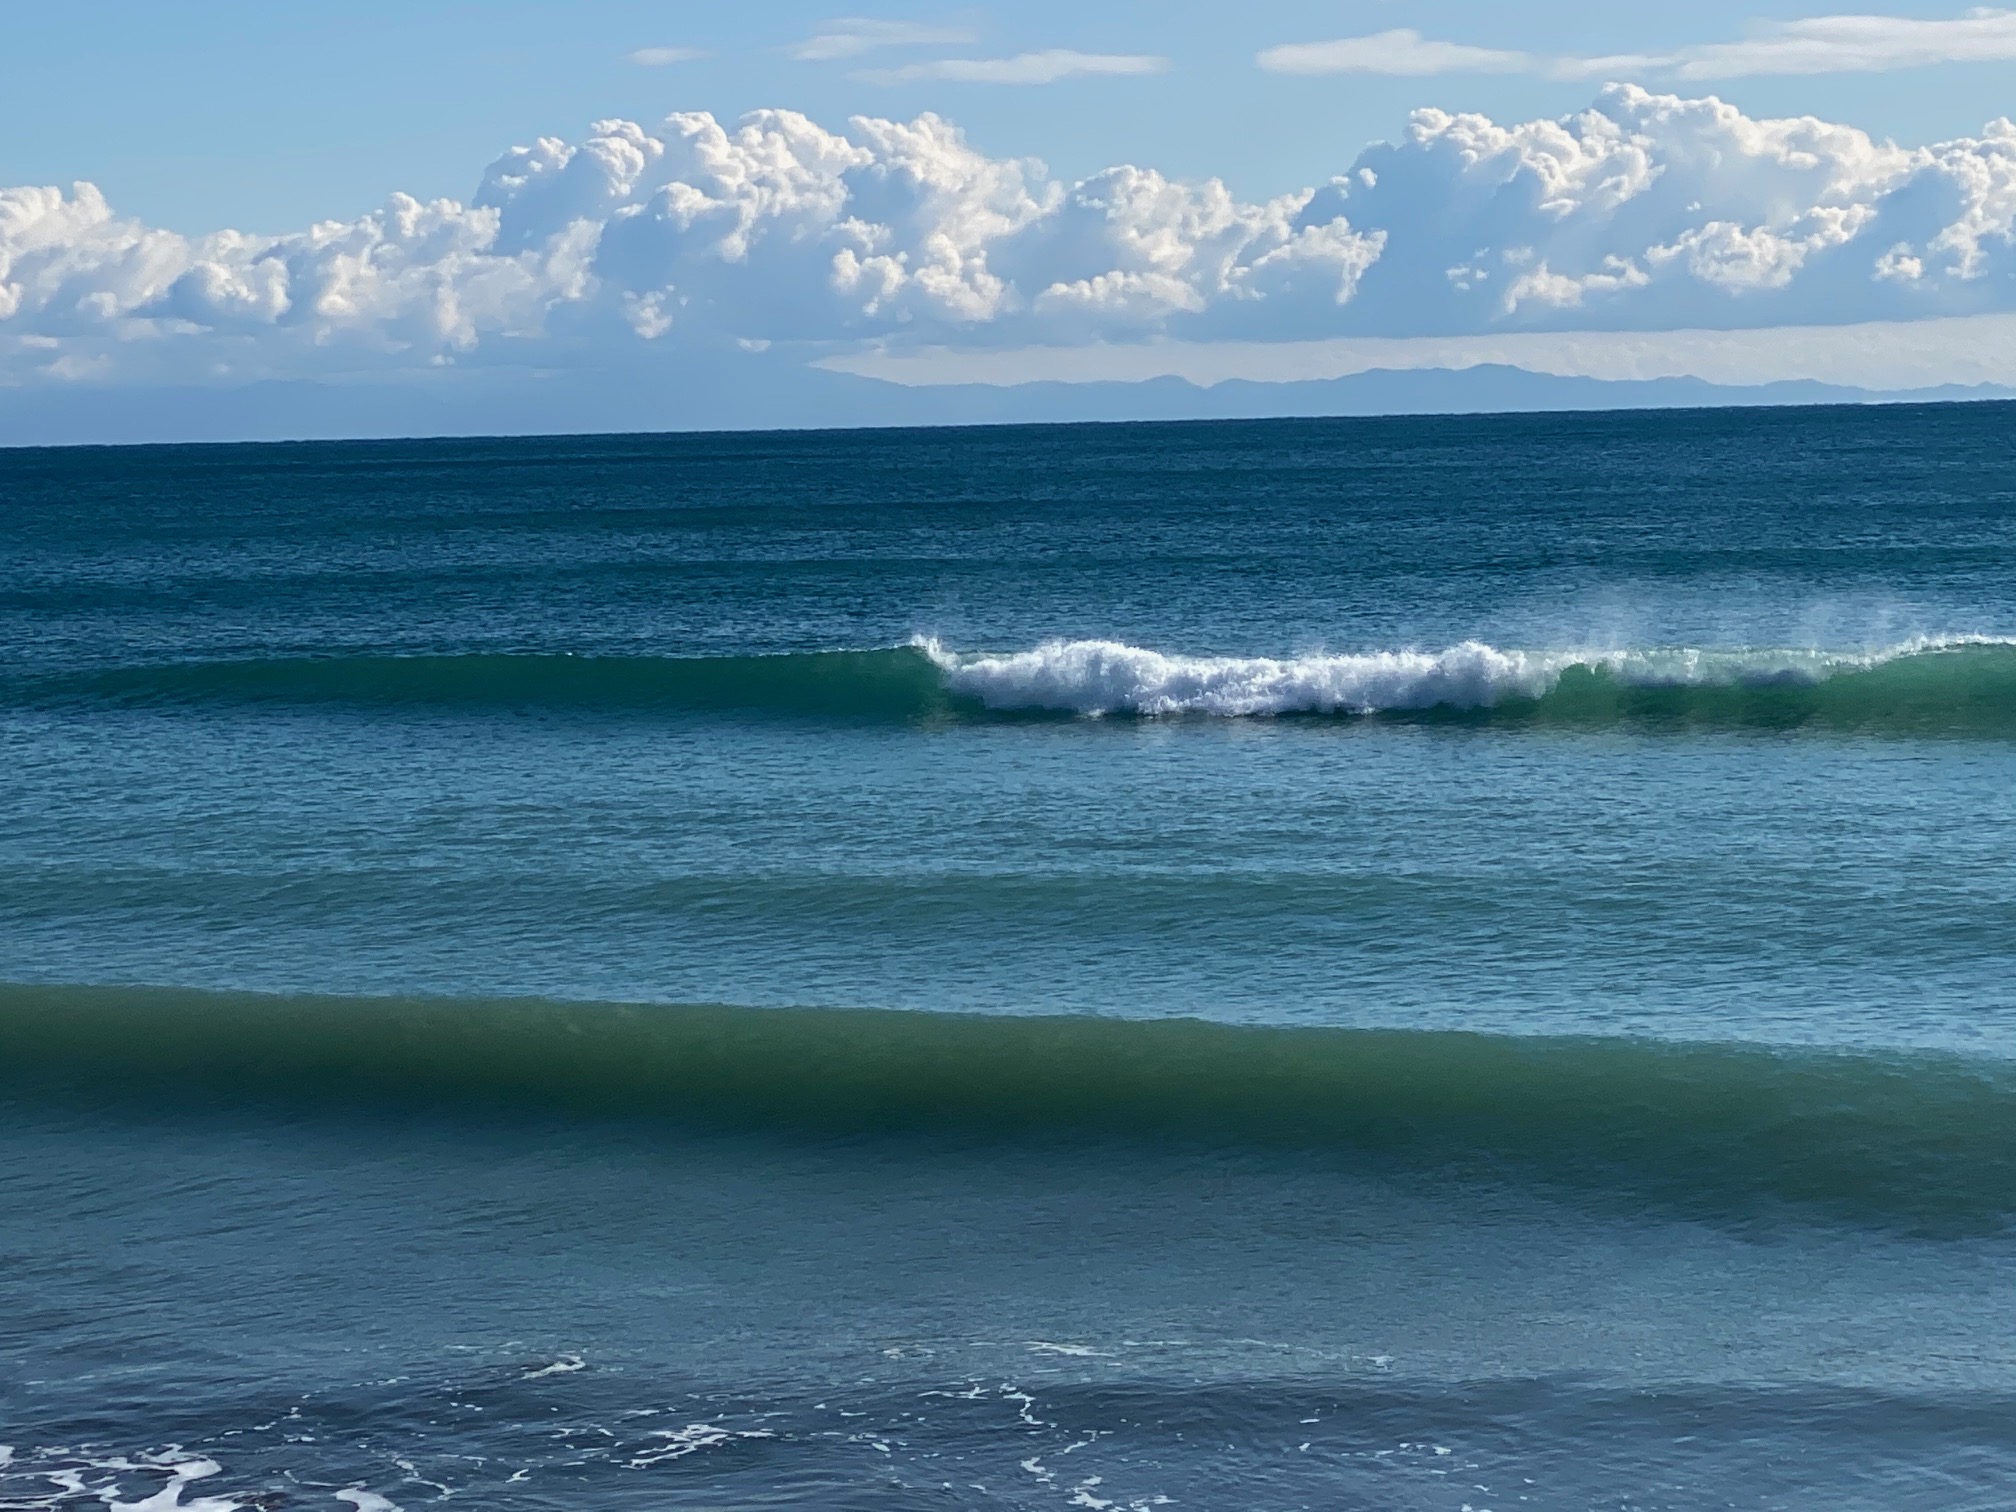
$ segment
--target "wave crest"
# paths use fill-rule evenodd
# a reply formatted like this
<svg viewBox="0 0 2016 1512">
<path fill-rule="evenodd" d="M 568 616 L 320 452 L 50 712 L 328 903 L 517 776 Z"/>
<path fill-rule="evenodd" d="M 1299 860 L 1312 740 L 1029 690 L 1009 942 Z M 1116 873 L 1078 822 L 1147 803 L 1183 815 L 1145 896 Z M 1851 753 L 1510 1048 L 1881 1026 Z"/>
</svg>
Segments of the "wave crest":
<svg viewBox="0 0 2016 1512">
<path fill-rule="evenodd" d="M 1814 689 L 1845 673 L 1865 673 L 1899 663 L 1972 651 L 2010 652 L 2016 643 L 1988 636 L 1917 641 L 1870 653 L 1770 649 L 1715 651 L 1690 648 L 1544 651 L 1504 650 L 1473 640 L 1436 652 L 1315 653 L 1287 659 L 1171 655 L 1119 642 L 1054 640 L 1027 651 L 1001 655 L 952 653 L 930 639 L 915 643 L 940 670 L 949 690 L 1000 710 L 1048 710 L 1078 714 L 1205 715 L 1225 717 L 1489 710 L 1508 704 L 1532 704 L 1605 686 L 1617 693 L 1728 692 Z M 1997 670 L 2007 691 L 2016 694 L 2016 660 L 2005 654 L 1974 658 L 1973 671 Z"/>
<path fill-rule="evenodd" d="M 1499 650 L 1474 640 L 1438 653 L 1396 651 L 1349 655 L 1311 655 L 1292 659 L 1174 656 L 1115 641 L 1052 641 L 1027 651 L 1004 655 L 958 656 L 929 641 L 919 645 L 943 673 L 949 689 L 999 709 L 1047 709 L 1088 715 L 1126 713 L 1159 716 L 1195 713 L 1232 717 L 1307 712 L 1323 713 L 1488 706 L 1507 696 L 1537 698 L 1549 691 L 1559 676 L 1559 663 L 1547 654 Z"/>
<path fill-rule="evenodd" d="M 538 710 L 598 717 L 775 717 L 824 721 L 925 724 L 1015 717 L 1337 717 L 1519 725 L 1817 729 L 1880 735 L 1955 735 L 2016 739 L 2016 641 L 1985 635 L 1915 641 L 1881 650 L 1639 648 L 1591 651 L 1500 649 L 1475 640 L 1437 651 L 1389 650 L 1276 658 L 1177 654 L 1106 640 L 1056 640 L 1008 653 L 956 652 L 929 638 L 882 649 L 704 657 L 537 654 L 359 655 L 182 663 L 0 680 L 0 707 L 255 708 L 276 706 L 485 717 Z"/>
</svg>

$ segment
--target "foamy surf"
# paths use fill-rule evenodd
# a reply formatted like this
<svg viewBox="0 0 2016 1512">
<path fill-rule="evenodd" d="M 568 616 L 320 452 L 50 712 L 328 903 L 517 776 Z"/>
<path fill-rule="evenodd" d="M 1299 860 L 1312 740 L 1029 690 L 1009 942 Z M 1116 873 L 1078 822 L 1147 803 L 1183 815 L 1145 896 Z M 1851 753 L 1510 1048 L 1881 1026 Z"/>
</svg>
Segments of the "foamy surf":
<svg viewBox="0 0 2016 1512">
<path fill-rule="evenodd" d="M 1162 716 L 1193 714 L 1228 717 L 1487 709 L 1550 698 L 1577 671 L 1625 690 L 1812 688 L 1846 672 L 1863 672 L 1892 663 L 1979 648 L 2011 648 L 2007 639 L 1966 636 L 1920 639 L 1875 651 L 1671 648 L 1532 650 L 1498 648 L 1474 639 L 1438 651 L 1386 650 L 1357 653 L 1315 653 L 1286 658 L 1182 655 L 1106 640 L 1052 640 L 1028 650 L 1002 654 L 961 654 L 927 638 L 914 643 L 942 673 L 948 690 L 998 710 L 1045 710 L 1091 716 L 1115 714 Z"/>
</svg>

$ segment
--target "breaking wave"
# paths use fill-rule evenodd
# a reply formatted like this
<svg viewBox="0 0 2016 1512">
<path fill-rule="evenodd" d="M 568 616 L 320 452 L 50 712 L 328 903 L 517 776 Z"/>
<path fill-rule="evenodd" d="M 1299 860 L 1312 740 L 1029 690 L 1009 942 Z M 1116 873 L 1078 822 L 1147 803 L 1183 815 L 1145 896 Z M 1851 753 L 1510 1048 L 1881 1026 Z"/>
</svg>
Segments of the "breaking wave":
<svg viewBox="0 0 2016 1512">
<path fill-rule="evenodd" d="M 1204 715 L 1226 717 L 1491 711 L 1581 718 L 1666 713 L 1713 716 L 1964 712 L 1981 706 L 2016 718 L 2016 643 L 1983 637 L 1917 641 L 1877 652 L 1759 649 L 1502 650 L 1475 640 L 1435 652 L 1404 650 L 1273 658 L 1179 656 L 1109 641 L 1058 641 L 1007 655 L 959 655 L 928 641 L 920 646 L 953 689 L 997 710 L 1042 709 L 1085 715 Z"/>
<path fill-rule="evenodd" d="M 1814 728 L 1872 733 L 2016 736 L 2016 640 L 1967 636 L 1914 641 L 1880 650 L 1643 648 L 1612 650 L 1521 650 L 1469 642 L 1437 651 L 1395 650 L 1274 657 L 1179 655 L 1107 640 L 1056 640 L 1008 653 L 959 652 L 932 640 L 873 650 L 715 657 L 585 656 L 550 654 L 373 655 L 182 663 L 0 680 L 0 704 L 43 708 L 276 706 L 457 712 L 551 711 L 629 715 L 763 714 L 809 719 L 923 723 L 1011 717 L 1319 717 L 1513 724 Z"/>
</svg>

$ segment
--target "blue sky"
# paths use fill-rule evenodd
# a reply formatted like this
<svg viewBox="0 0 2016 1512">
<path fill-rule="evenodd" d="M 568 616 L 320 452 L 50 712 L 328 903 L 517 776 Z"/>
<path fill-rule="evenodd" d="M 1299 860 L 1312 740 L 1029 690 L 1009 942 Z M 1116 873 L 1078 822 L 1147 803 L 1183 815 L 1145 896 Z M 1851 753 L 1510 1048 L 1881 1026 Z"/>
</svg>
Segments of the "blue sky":
<svg viewBox="0 0 2016 1512">
<path fill-rule="evenodd" d="M 1487 362 L 1584 377 L 1836 378 L 1886 389 L 2016 378 L 2016 9 L 1705 0 L 1685 7 L 1348 0 L 919 6 L 477 3 L 16 3 L 8 10 L 9 84 L 0 95 L 0 395 L 273 383 L 529 385 L 560 373 L 674 393 L 756 367 L 918 383 L 1157 377 L 1284 379 Z"/>
<path fill-rule="evenodd" d="M 733 117 L 762 106 L 787 106 L 834 126 L 853 114 L 948 114 L 991 153 L 1042 156 L 1060 176 L 1078 177 L 1118 162 L 1151 163 L 1170 175 L 1218 178 L 1256 198 L 1324 181 L 1372 141 L 1393 137 L 1421 104 L 1518 120 L 1586 106 L 1587 82 L 1501 74 L 1282 77 L 1256 68 L 1255 55 L 1275 45 L 1411 28 L 1428 37 L 1495 49 L 1592 54 L 1652 53 L 1739 38 L 1762 22 L 1863 9 L 1853 4 L 1712 1 L 1656 6 L 1553 0 L 1518 5 L 1387 0 L 1116 0 L 887 8 L 794 0 L 708 6 L 635 0 L 344 0 L 344 4 L 226 0 L 168 5 L 127 0 L 13 0 L 8 9 L 9 84 L 0 94 L 0 185 L 94 180 L 123 211 L 190 235 L 225 226 L 272 233 L 373 208 L 396 188 L 423 198 L 468 195 L 480 168 L 506 146 L 544 135 L 577 138 L 590 121 L 614 115 L 650 122 L 677 108 Z M 1717 79 L 1713 90 L 1753 115 L 1815 114 L 1914 144 L 1958 136 L 2016 108 L 2016 65 L 1985 61 L 1864 73 Z M 928 81 L 893 86 L 856 80 L 861 60 L 797 61 L 789 49 L 852 12 L 972 35 L 971 44 L 890 48 L 884 58 L 987 57 L 1050 49 L 1169 57 L 1168 73 L 1138 78 L 1080 78 L 1037 89 Z M 640 68 L 627 57 L 649 47 L 708 49 L 712 56 L 682 65 Z M 1955 18 L 1966 6 L 1892 2 L 1869 8 L 1894 17 Z"/>
</svg>

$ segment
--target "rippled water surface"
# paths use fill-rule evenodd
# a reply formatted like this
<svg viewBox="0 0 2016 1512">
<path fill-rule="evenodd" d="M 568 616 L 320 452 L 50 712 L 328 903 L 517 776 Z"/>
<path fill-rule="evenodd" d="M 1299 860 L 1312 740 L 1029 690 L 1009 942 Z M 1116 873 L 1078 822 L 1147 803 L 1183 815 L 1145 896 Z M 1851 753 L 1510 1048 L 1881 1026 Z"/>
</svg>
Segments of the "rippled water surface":
<svg viewBox="0 0 2016 1512">
<path fill-rule="evenodd" d="M 2016 1483 L 2009 1223 L 2016 1142 L 2016 411 L 1955 407 L 0 453 L 0 1508 L 851 1507 L 1989 1508 Z"/>
</svg>

